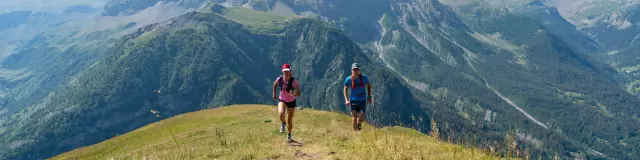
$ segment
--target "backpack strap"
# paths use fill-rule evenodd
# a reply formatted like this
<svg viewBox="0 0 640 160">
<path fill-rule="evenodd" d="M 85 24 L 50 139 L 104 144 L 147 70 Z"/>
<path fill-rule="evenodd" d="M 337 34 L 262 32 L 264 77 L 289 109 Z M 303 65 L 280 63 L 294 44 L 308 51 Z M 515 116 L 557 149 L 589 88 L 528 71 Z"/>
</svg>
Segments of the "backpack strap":
<svg viewBox="0 0 640 160">
<path fill-rule="evenodd" d="M 354 77 L 352 74 L 351 78 L 352 86 L 351 84 L 352 89 L 355 89 L 357 86 L 354 79 Z M 360 74 L 358 75 L 360 82 L 360 87 L 361 85 L 364 89 L 365 86 L 363 81 L 364 81 L 362 77 L 362 74 Z M 361 96 L 365 95 L 366 91 L 367 90 L 363 90 L 363 92 L 357 94 L 357 96 Z"/>
<path fill-rule="evenodd" d="M 354 77 L 352 74 L 351 79 L 352 84 L 351 82 L 352 85 L 351 88 L 355 88 L 357 87 L 355 83 Z M 362 78 L 362 74 L 359 74 L 358 76 L 360 80 L 360 84 L 363 88 L 364 87 L 364 83 Z"/>
<path fill-rule="evenodd" d="M 286 91 L 288 92 L 292 90 L 293 88 L 293 82 L 295 78 L 293 77 L 291 77 L 288 82 Z M 283 86 L 284 77 L 283 76 L 279 76 L 281 77 L 278 77 L 278 83 L 280 87 L 280 90 L 283 90 L 284 89 Z"/>
<path fill-rule="evenodd" d="M 280 86 L 280 90 L 284 89 L 283 88 L 282 86 L 283 86 L 282 82 L 283 82 L 282 78 L 283 80 L 283 76 L 280 76 L 277 78 L 278 84 Z"/>
<path fill-rule="evenodd" d="M 364 82 L 363 83 L 364 79 L 362 78 L 362 74 L 359 74 L 360 83 L 363 88 L 365 87 Z"/>
<path fill-rule="evenodd" d="M 352 90 L 354 88 L 356 88 L 355 82 L 354 78 L 355 79 L 353 75 L 351 75 L 351 86 Z"/>
<path fill-rule="evenodd" d="M 287 86 L 287 90 L 285 91 L 290 92 L 293 88 L 293 83 L 295 78 L 293 77 L 291 77 L 288 82 Z"/>
</svg>

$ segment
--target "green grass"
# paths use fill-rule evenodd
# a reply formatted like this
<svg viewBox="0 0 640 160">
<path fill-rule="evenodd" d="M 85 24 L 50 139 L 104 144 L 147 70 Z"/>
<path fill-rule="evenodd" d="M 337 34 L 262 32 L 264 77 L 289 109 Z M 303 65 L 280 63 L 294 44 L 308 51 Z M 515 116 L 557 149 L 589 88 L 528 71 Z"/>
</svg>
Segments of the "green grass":
<svg viewBox="0 0 640 160">
<path fill-rule="evenodd" d="M 612 51 L 610 51 L 606 53 L 606 54 L 611 56 L 616 55 L 621 51 L 615 50 Z"/>
<path fill-rule="evenodd" d="M 487 35 L 476 33 L 470 35 L 477 40 L 478 40 L 485 43 L 508 51 L 512 53 L 518 64 L 527 66 L 528 62 L 526 58 L 526 52 L 524 48 L 523 50 L 523 47 L 513 44 L 500 38 L 500 34 L 498 33 L 497 33 L 493 35 Z"/>
<path fill-rule="evenodd" d="M 585 102 L 585 99 L 589 98 L 584 95 L 585 94 L 574 92 L 570 92 L 558 90 L 558 91 L 563 93 L 565 95 L 561 95 L 560 98 L 564 98 L 573 101 L 574 104 L 580 104 L 587 105 L 593 107 L 597 110 L 604 115 L 609 117 L 613 117 L 614 116 L 607 108 L 607 107 L 602 104 L 598 102 L 597 102 L 594 104 L 589 104 Z"/>
<path fill-rule="evenodd" d="M 254 105 L 236 105 L 182 114 L 143 127 L 126 134 L 120 135 L 97 144 L 77 149 L 57 156 L 50 159 L 183 159 L 295 159 L 302 158 L 335 159 L 420 159 L 424 158 L 433 159 L 497 159 L 490 156 L 484 151 L 438 141 L 434 138 L 409 128 L 395 127 L 376 128 L 365 124 L 362 131 L 358 132 L 350 130 L 350 118 L 343 114 L 308 109 L 295 111 L 293 137 L 304 146 L 291 146 L 286 143 L 286 135 L 278 133 L 279 123 L 276 106 Z"/>
<path fill-rule="evenodd" d="M 136 38 L 136 42 L 145 44 L 147 43 L 159 34 L 159 31 L 158 31 L 154 29 L 154 30 L 149 31 L 144 33 Z"/>
<path fill-rule="evenodd" d="M 141 48 L 145 46 L 154 38 L 159 34 L 159 31 L 158 31 L 154 29 L 154 30 L 146 32 L 136 38 L 133 45 L 130 47 L 126 48 L 124 52 L 118 59 L 118 60 L 122 60 L 129 56 L 133 50 L 136 50 L 136 48 Z"/>
<path fill-rule="evenodd" d="M 275 14 L 264 12 L 257 11 L 246 8 L 238 7 L 234 8 L 228 8 L 224 14 L 226 18 L 227 18 L 242 24 L 252 26 L 270 24 L 275 21 L 276 22 L 282 22 L 287 20 L 291 18 L 293 18 L 293 16 L 283 16 Z"/>
<path fill-rule="evenodd" d="M 607 107 L 600 103 L 597 103 L 597 107 L 599 112 L 609 117 L 613 117 L 614 116 L 607 108 Z"/>
<path fill-rule="evenodd" d="M 227 19 L 234 21 L 243 25 L 243 27 L 255 33 L 262 34 L 268 34 L 274 30 L 281 30 L 285 28 L 287 23 L 297 19 L 302 18 L 294 14 L 289 15 L 285 16 L 275 13 L 258 11 L 242 7 L 235 7 L 231 8 L 225 8 L 219 13 Z M 210 7 L 206 7 L 198 12 L 205 13 L 209 13 L 213 12 Z"/>
<path fill-rule="evenodd" d="M 387 13 L 383 13 L 383 14 L 382 18 L 377 22 L 382 26 L 383 30 L 383 31 L 389 29 L 393 26 L 395 22 L 394 21 Z"/>
<path fill-rule="evenodd" d="M 640 70 L 640 64 L 633 66 L 627 66 L 618 68 L 618 71 L 621 72 L 627 72 L 632 73 L 637 71 Z"/>
<path fill-rule="evenodd" d="M 584 94 L 573 92 L 564 92 L 564 94 L 566 97 L 575 98 L 584 98 Z"/>
<path fill-rule="evenodd" d="M 630 82 L 629 82 L 627 86 L 627 91 L 634 94 L 639 93 L 640 93 L 640 80 L 634 80 Z"/>
</svg>

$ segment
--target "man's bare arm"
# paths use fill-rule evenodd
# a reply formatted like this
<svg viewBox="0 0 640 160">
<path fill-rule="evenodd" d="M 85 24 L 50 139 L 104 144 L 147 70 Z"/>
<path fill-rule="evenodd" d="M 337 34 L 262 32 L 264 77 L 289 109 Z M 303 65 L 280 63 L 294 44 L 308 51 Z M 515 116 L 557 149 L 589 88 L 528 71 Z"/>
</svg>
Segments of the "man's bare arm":
<svg viewBox="0 0 640 160">
<path fill-rule="evenodd" d="M 369 82 L 367 85 L 367 89 L 368 91 L 367 94 L 368 92 L 368 97 L 372 97 L 372 86 Z"/>
<path fill-rule="evenodd" d="M 346 102 L 347 101 L 349 100 L 348 97 L 349 97 L 348 94 L 348 87 L 346 86 L 344 86 L 343 94 Z"/>
</svg>

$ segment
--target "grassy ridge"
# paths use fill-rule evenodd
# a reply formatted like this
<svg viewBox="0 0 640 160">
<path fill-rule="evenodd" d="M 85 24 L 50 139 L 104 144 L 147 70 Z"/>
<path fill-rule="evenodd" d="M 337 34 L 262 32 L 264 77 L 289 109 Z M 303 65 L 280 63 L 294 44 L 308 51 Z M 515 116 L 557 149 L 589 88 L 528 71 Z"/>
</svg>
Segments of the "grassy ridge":
<svg viewBox="0 0 640 160">
<path fill-rule="evenodd" d="M 225 18 L 241 24 L 243 25 L 243 27 L 255 33 L 265 33 L 272 32 L 275 30 L 283 30 L 286 25 L 282 25 L 293 20 L 300 18 L 301 17 L 293 16 L 294 15 L 284 16 L 272 13 L 262 12 L 240 7 L 236 8 L 223 8 L 221 6 L 214 5 L 198 11 L 201 13 L 217 13 L 221 15 Z"/>
<path fill-rule="evenodd" d="M 297 110 L 294 119 L 294 125 L 293 138 L 304 145 L 298 146 L 287 144 L 285 135 L 278 132 L 279 123 L 276 107 L 261 105 L 236 105 L 183 114 L 157 122 L 91 146 L 77 149 L 57 156 L 51 159 L 194 159 L 284 159 L 307 158 L 330 159 L 441 159 L 494 159 L 484 152 L 476 149 L 470 149 L 442 142 L 411 129 L 398 127 L 387 127 L 380 129 L 365 125 L 362 132 L 355 132 L 350 129 L 350 118 L 345 115 L 331 112 L 311 110 Z"/>
</svg>

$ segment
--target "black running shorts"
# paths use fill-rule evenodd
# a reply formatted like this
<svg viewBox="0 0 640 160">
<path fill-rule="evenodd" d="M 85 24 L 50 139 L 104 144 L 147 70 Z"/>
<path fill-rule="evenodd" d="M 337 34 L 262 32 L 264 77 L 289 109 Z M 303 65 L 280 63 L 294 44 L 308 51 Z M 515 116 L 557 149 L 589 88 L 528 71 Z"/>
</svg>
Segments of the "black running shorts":
<svg viewBox="0 0 640 160">
<path fill-rule="evenodd" d="M 360 101 L 352 100 L 350 101 L 351 111 L 361 112 L 365 112 L 366 110 L 366 101 Z"/>
<path fill-rule="evenodd" d="M 282 100 L 278 100 L 281 102 L 284 102 L 288 109 L 289 108 L 296 108 L 296 100 L 295 100 L 291 102 L 286 102 Z"/>
</svg>

